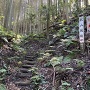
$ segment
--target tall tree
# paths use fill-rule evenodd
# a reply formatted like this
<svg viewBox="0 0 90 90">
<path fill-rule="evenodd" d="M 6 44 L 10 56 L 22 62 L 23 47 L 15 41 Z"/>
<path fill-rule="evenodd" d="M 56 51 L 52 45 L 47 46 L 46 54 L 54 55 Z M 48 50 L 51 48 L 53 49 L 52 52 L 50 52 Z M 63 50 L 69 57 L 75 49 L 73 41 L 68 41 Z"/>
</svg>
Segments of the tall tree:
<svg viewBox="0 0 90 90">
<path fill-rule="evenodd" d="M 87 8 L 88 2 L 88 0 L 84 0 L 84 4 Z"/>
<path fill-rule="evenodd" d="M 67 23 L 69 22 L 69 11 L 68 4 L 68 0 L 66 0 L 64 1 L 65 5 L 65 11 Z"/>
<path fill-rule="evenodd" d="M 8 23 L 8 29 L 11 29 L 12 21 L 12 19 L 13 15 L 12 17 L 13 13 L 13 0 L 10 0 L 10 4 L 9 8 L 10 6 L 9 11 L 10 9 L 9 13 L 9 17 L 7 18 L 9 18 Z"/>
<path fill-rule="evenodd" d="M 50 19 L 50 11 L 49 13 L 50 7 L 50 1 L 52 0 L 47 0 L 47 8 L 48 6 L 47 15 L 47 30 L 46 35 L 47 33 L 47 39 L 49 39 L 49 31 Z"/>
<path fill-rule="evenodd" d="M 8 28 L 8 23 L 10 10 L 10 0 L 7 0 L 6 3 L 5 11 L 5 15 L 4 26 L 6 28 Z"/>
</svg>

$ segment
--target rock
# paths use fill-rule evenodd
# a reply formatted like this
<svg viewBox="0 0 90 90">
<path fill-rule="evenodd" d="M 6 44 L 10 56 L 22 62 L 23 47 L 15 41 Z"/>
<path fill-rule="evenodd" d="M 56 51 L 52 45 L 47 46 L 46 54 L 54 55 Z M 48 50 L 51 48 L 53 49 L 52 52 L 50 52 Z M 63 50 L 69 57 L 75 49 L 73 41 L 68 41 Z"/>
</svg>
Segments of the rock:
<svg viewBox="0 0 90 90">
<path fill-rule="evenodd" d="M 49 46 L 53 45 L 55 43 L 53 41 L 49 41 Z"/>
</svg>

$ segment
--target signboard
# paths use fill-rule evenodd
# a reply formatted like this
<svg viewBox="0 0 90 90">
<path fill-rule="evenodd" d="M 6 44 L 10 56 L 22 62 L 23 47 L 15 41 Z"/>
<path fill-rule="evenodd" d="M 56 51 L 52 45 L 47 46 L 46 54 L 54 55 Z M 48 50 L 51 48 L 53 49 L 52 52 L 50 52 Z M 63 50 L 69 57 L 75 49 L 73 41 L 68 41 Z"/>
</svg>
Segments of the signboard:
<svg viewBox="0 0 90 90">
<path fill-rule="evenodd" d="M 84 43 L 84 16 L 80 16 L 79 19 L 79 37 L 80 43 Z"/>
<path fill-rule="evenodd" d="M 87 25 L 87 33 L 90 33 L 90 16 L 88 16 L 86 17 Z"/>
</svg>

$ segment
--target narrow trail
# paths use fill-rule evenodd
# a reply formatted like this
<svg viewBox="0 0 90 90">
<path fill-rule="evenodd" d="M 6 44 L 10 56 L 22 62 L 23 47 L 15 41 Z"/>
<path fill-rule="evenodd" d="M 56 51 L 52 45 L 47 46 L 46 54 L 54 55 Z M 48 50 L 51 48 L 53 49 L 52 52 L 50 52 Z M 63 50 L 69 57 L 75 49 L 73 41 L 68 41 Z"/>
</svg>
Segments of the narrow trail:
<svg viewBox="0 0 90 90">
<path fill-rule="evenodd" d="M 34 42 L 31 41 L 29 42 L 28 43 L 24 45 L 24 47 L 26 50 L 27 51 L 25 56 L 24 57 L 22 61 L 22 65 L 17 69 L 19 70 L 16 70 L 15 75 L 11 75 L 11 78 L 9 75 L 9 79 L 12 80 L 10 81 L 14 83 L 16 87 L 20 88 L 20 90 L 38 90 L 36 89 L 40 86 L 37 84 L 33 83 L 32 78 L 33 76 L 37 75 L 41 74 L 40 73 L 44 75 L 44 77 L 47 77 L 49 73 L 51 75 L 52 73 L 53 75 L 53 73 L 52 69 L 46 68 L 48 69 L 44 68 L 42 66 L 41 64 L 38 63 L 37 58 L 40 58 L 38 57 L 43 56 L 42 53 L 42 51 L 45 55 L 45 53 L 49 53 L 53 55 L 53 56 L 56 55 L 56 51 L 55 48 L 56 50 L 55 46 L 49 46 L 47 42 L 43 41 L 45 42 L 32 41 Z M 49 82 L 48 80 L 49 84 L 51 82 L 52 82 L 52 76 L 50 76 L 51 80 L 49 78 Z M 46 88 L 49 90 L 51 88 L 52 84 L 52 83 L 51 84 L 51 85 Z M 49 72 L 46 74 L 46 73 L 48 70 Z M 45 84 L 46 86 L 47 84 L 47 83 Z M 41 51 L 41 56 L 40 54 Z M 39 68 L 41 67 L 42 67 L 43 68 Z M 38 66 L 40 65 L 41 65 L 41 66 Z"/>
<path fill-rule="evenodd" d="M 57 41 L 55 42 L 50 45 L 47 42 L 43 41 L 44 42 L 36 41 L 31 41 L 23 45 L 23 48 L 27 49 L 25 50 L 27 51 L 25 56 L 23 57 L 22 64 L 19 68 L 14 70 L 17 70 L 12 74 L 11 75 L 10 77 L 9 75 L 9 82 L 13 82 L 14 86 L 18 88 L 14 90 L 38 90 L 39 87 L 40 89 L 41 90 L 42 90 L 46 88 L 46 90 L 52 90 L 53 73 L 53 69 L 52 66 L 45 66 L 49 60 L 53 57 L 59 57 L 63 55 L 64 53 L 67 54 L 65 51 L 64 45 L 61 42 L 59 38 L 59 40 L 55 40 Z M 88 57 L 84 56 L 85 61 L 86 61 L 86 66 L 81 69 L 76 69 L 77 64 L 73 63 L 72 62 L 72 67 L 70 67 L 74 69 L 74 71 L 66 71 L 61 73 L 57 72 L 56 73 L 56 80 L 55 78 L 56 85 L 55 85 L 57 89 L 55 90 L 59 90 L 58 88 L 61 84 L 62 79 L 63 81 L 67 81 L 71 84 L 74 89 L 75 90 L 79 90 L 77 86 L 81 86 L 87 81 L 84 80 L 87 80 L 90 75 L 90 62 L 87 62 L 88 61 L 89 61 Z M 39 83 L 39 81 L 34 81 L 33 82 L 32 77 L 37 76 L 39 75 L 43 75 L 43 76 L 45 80 L 43 80 L 47 83 Z M 46 56 L 44 61 L 43 59 L 43 62 L 38 63 L 38 58 L 42 56 L 42 57 L 47 53 L 51 54 L 50 58 Z M 68 66 L 68 64 L 62 64 L 61 67 L 65 67 L 64 68 Z M 81 56 L 82 57 L 84 57 L 80 54 L 80 57 L 78 54 L 79 60 Z M 13 90 L 11 89 L 9 88 L 9 90 Z M 82 87 L 78 87 L 80 88 Z"/>
<path fill-rule="evenodd" d="M 9 85 L 11 81 L 12 83 L 11 82 L 12 86 L 7 87 L 10 89 L 8 90 L 13 90 L 9 88 L 12 87 L 14 84 L 14 88 L 15 87 L 17 88 L 14 90 L 37 90 L 37 89 L 39 85 L 35 84 L 31 78 L 37 75 L 38 75 L 38 66 L 37 59 L 39 56 L 39 52 L 41 51 L 45 51 L 43 50 L 47 48 L 47 43 L 45 42 L 40 42 L 36 40 L 35 41 L 33 40 L 34 41 L 31 40 L 30 42 L 26 43 L 22 46 L 25 50 L 26 48 L 26 53 L 24 57 L 23 56 L 22 64 L 19 68 L 17 65 L 18 69 L 15 69 L 15 70 L 12 74 L 8 76 L 9 81 Z"/>
</svg>

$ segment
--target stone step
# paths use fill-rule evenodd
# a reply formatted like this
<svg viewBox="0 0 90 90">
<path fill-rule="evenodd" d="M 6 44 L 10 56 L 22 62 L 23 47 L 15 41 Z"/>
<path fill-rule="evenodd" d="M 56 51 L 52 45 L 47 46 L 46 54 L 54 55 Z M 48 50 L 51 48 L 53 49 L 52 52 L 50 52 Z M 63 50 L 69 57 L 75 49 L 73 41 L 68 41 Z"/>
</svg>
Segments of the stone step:
<svg viewBox="0 0 90 90">
<path fill-rule="evenodd" d="M 45 54 L 43 53 L 38 53 L 43 56 Z"/>
<path fill-rule="evenodd" d="M 55 52 L 55 50 L 47 49 L 49 50 L 44 51 L 48 53 L 49 52 Z"/>
<path fill-rule="evenodd" d="M 34 58 L 36 57 L 34 56 L 25 56 L 25 58 L 35 59 Z"/>
<path fill-rule="evenodd" d="M 34 65 L 22 65 L 23 68 L 29 68 L 34 67 Z"/>
<path fill-rule="evenodd" d="M 22 78 L 32 77 L 32 74 L 28 73 L 19 73 L 18 72 L 17 77 Z"/>
<path fill-rule="evenodd" d="M 31 81 L 29 80 L 25 81 L 21 81 L 15 82 L 16 85 L 21 86 L 27 86 L 31 84 Z"/>
<path fill-rule="evenodd" d="M 19 71 L 23 73 L 30 73 L 32 71 L 28 71 L 30 70 L 25 68 L 20 68 Z"/>
<path fill-rule="evenodd" d="M 31 60 L 31 61 L 35 59 L 33 58 L 25 57 L 25 59 L 30 60 Z"/>
<path fill-rule="evenodd" d="M 33 65 L 37 62 L 35 61 L 34 61 L 24 60 L 23 63 L 29 65 Z"/>
<path fill-rule="evenodd" d="M 55 53 L 56 55 L 55 50 L 46 50 L 45 53 L 49 53 L 55 55 Z"/>
<path fill-rule="evenodd" d="M 25 60 L 34 61 L 36 60 L 33 58 L 32 58 L 25 57 Z"/>
</svg>

